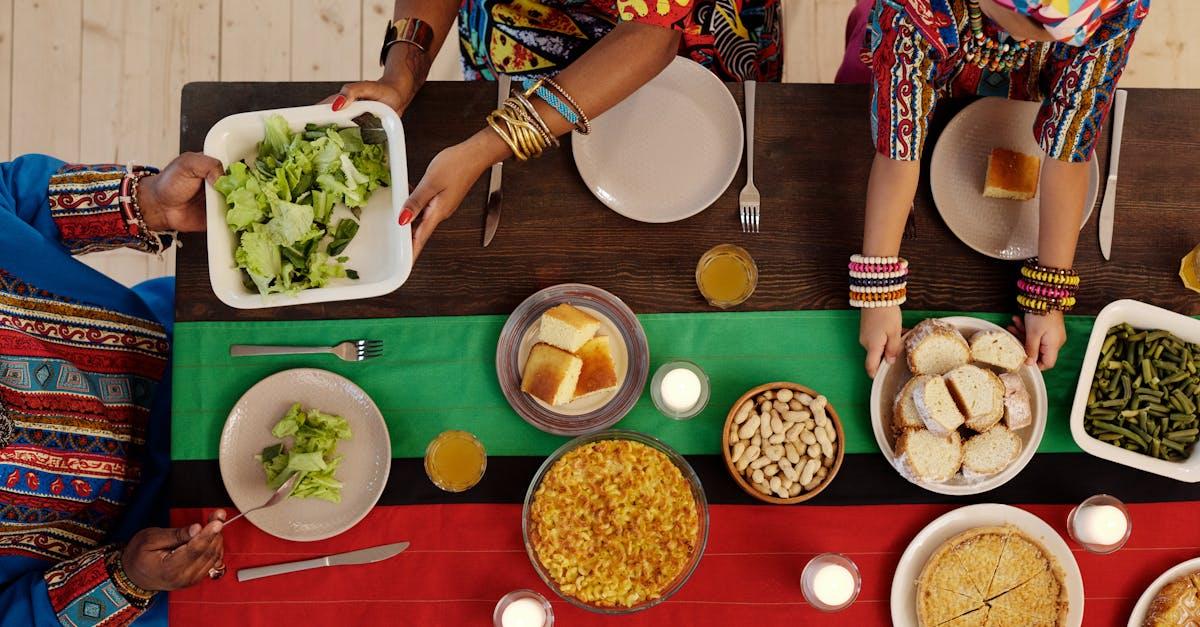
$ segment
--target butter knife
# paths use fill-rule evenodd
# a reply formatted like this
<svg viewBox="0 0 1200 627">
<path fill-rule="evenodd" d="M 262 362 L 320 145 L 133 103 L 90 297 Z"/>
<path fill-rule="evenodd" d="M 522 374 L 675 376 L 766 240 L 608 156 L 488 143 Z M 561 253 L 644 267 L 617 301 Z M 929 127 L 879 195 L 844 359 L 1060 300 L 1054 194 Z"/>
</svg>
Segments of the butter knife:
<svg viewBox="0 0 1200 627">
<path fill-rule="evenodd" d="M 491 168 L 487 201 L 482 246 L 487 247 L 492 240 L 498 228 L 501 215 L 501 181 L 503 161 L 495 163 Z M 511 77 L 506 74 L 498 74 L 498 91 L 497 108 L 501 107 L 509 94 L 511 86 Z"/>
<path fill-rule="evenodd" d="M 1099 226 L 1099 241 L 1102 254 L 1105 260 L 1111 259 L 1111 252 L 1119 163 L 1127 98 L 1127 91 L 1119 88 L 1116 92 L 1113 116 L 1113 124 L 1111 134 L 1111 145 L 1109 160 L 1108 176 L 1098 222 Z"/>
<path fill-rule="evenodd" d="M 265 577 L 330 566 L 359 565 L 377 562 L 391 558 L 407 549 L 411 543 L 400 542 L 328 556 L 306 560 L 257 567 L 237 570 L 237 578 L 239 582 L 243 582 Z"/>
</svg>

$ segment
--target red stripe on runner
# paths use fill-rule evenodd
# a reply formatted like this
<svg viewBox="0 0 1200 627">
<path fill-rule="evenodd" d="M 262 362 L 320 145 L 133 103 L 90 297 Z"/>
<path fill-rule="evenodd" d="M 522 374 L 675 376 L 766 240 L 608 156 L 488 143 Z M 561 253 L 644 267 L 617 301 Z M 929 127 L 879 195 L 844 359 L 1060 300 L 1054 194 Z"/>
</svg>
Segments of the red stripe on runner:
<svg viewBox="0 0 1200 627">
<path fill-rule="evenodd" d="M 520 505 L 471 504 L 377 507 L 361 524 L 334 539 L 313 543 L 288 542 L 271 537 L 251 525 L 238 523 L 225 533 L 225 560 L 230 573 L 226 578 L 170 594 L 170 619 L 177 625 L 222 623 L 276 627 L 287 620 L 320 624 L 373 624 L 384 618 L 412 625 L 487 625 L 496 601 L 512 589 L 533 588 L 550 598 L 560 625 L 600 624 L 602 617 L 577 609 L 553 595 L 539 580 L 525 553 L 520 532 Z M 655 609 L 605 622 L 647 626 L 757 624 L 890 625 L 889 600 L 892 576 L 901 554 L 917 531 L 952 507 L 937 505 L 833 507 L 778 507 L 719 505 L 710 507 L 711 525 L 708 549 L 695 575 L 679 593 Z M 1123 624 L 1138 596 L 1164 569 L 1200 554 L 1200 509 L 1193 502 L 1131 505 L 1135 531 L 1125 549 L 1109 556 L 1090 555 L 1072 546 L 1085 578 L 1086 625 Z M 798 584 L 806 560 L 824 550 L 846 553 L 859 565 L 864 584 L 859 599 L 850 609 L 837 614 L 822 614 L 804 603 Z M 239 583 L 234 575 L 236 569 L 308 558 L 404 540 L 413 543 L 409 551 L 382 563 L 346 568 L 330 568 Z M 1043 518 L 1064 535 L 1069 505 L 1037 505 L 1024 508 Z M 209 510 L 185 509 L 172 511 L 172 524 L 181 525 L 201 520 Z"/>
</svg>

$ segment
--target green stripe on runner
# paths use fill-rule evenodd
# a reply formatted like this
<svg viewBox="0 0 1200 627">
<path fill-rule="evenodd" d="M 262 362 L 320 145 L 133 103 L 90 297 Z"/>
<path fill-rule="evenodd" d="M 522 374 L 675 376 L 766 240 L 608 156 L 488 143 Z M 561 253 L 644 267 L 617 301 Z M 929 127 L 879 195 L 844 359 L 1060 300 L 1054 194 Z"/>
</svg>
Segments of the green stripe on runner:
<svg viewBox="0 0 1200 627">
<path fill-rule="evenodd" d="M 388 422 L 394 457 L 421 457 L 428 442 L 444 429 L 465 429 L 479 436 L 491 455 L 547 455 L 566 439 L 539 431 L 514 414 L 500 391 L 495 372 L 495 346 L 506 316 L 447 317 L 314 321 L 176 323 L 175 327 L 173 401 L 172 460 L 216 459 L 221 428 L 230 408 L 249 387 L 268 375 L 288 368 L 313 367 L 334 371 L 356 382 L 375 400 Z M 647 388 L 633 410 L 617 426 L 653 434 L 685 454 L 714 454 L 720 451 L 720 426 L 731 404 L 748 389 L 765 382 L 784 380 L 799 382 L 825 394 L 842 417 L 849 454 L 878 451 L 871 429 L 869 409 L 870 383 L 862 367 L 864 354 L 858 343 L 858 312 L 840 311 L 731 312 L 641 315 L 651 354 L 650 371 L 671 358 L 688 358 L 704 368 L 713 384 L 710 405 L 691 421 L 673 421 L 656 413 Z M 1067 317 L 1068 340 L 1054 369 L 1045 374 L 1049 398 L 1048 424 L 1039 452 L 1078 452 L 1068 428 L 1069 411 L 1093 317 Z M 385 356 L 352 364 L 327 355 L 230 358 L 229 344 L 333 344 L 348 338 L 384 339 Z M 906 311 L 906 326 L 929 316 L 964 314 Z M 976 317 L 1004 324 L 1006 315 L 978 313 Z"/>
</svg>

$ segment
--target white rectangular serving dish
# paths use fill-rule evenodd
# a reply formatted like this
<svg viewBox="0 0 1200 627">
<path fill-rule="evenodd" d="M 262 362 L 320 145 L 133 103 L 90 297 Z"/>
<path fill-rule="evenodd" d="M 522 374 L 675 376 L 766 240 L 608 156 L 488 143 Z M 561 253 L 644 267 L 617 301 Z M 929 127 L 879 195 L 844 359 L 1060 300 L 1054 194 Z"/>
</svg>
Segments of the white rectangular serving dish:
<svg viewBox="0 0 1200 627">
<path fill-rule="evenodd" d="M 1161 329 L 1171 332 L 1184 341 L 1200 343 L 1200 321 L 1178 313 L 1135 300 L 1124 299 L 1110 303 L 1097 316 L 1085 353 L 1070 418 L 1071 433 L 1076 444 L 1086 452 L 1097 457 L 1159 475 L 1190 483 L 1200 482 L 1200 455 L 1195 447 L 1190 457 L 1183 462 L 1169 462 L 1114 446 L 1094 438 L 1084 431 L 1084 419 L 1087 403 L 1102 345 L 1110 328 L 1122 323 L 1127 323 L 1139 330 Z"/>
<path fill-rule="evenodd" d="M 264 119 L 275 114 L 284 116 L 293 131 L 302 130 L 307 123 L 353 126 L 352 118 L 368 112 L 380 117 L 387 135 L 391 186 L 377 189 L 362 209 L 359 231 L 343 254 L 350 258 L 345 266 L 358 272 L 359 279 L 340 278 L 331 280 L 327 286 L 305 290 L 293 295 L 276 293 L 265 296 L 245 287 L 233 257 L 236 243 L 225 219 L 227 207 L 224 197 L 210 185 L 206 186 L 208 264 L 211 284 L 215 294 L 225 304 L 240 310 L 367 298 L 388 294 L 399 288 L 409 276 L 413 262 L 411 225 L 399 226 L 398 218 L 408 192 L 405 138 L 401 120 L 394 110 L 378 102 L 358 101 L 335 113 L 328 104 L 241 113 L 229 116 L 216 123 L 206 136 L 203 152 L 221 161 L 226 168 L 233 162 L 256 156 L 256 148 L 264 135 Z M 333 220 L 352 216 L 348 208 L 340 204 L 334 211 Z"/>
</svg>

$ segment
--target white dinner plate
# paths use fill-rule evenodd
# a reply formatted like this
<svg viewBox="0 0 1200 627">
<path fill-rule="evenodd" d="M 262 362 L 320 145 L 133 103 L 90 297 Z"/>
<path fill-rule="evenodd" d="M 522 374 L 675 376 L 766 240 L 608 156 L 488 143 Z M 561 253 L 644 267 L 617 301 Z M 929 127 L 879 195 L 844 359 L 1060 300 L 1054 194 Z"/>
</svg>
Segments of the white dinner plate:
<svg viewBox="0 0 1200 627">
<path fill-rule="evenodd" d="M 618 213 L 635 221 L 663 223 L 686 219 L 708 208 L 729 187 L 742 159 L 743 129 L 739 108 L 726 86 L 708 70 L 688 59 L 677 57 L 666 69 L 619 104 L 592 121 L 592 132 L 586 136 L 575 132 L 571 140 L 575 162 L 584 182 L 598 199 Z"/>
<path fill-rule="evenodd" d="M 932 492 L 956 496 L 980 494 L 1003 485 L 1020 473 L 1033 457 L 1043 437 L 1047 421 L 1047 393 L 1043 373 L 1035 366 L 1024 365 L 1016 371 L 1030 396 L 1032 422 L 1030 426 L 1015 431 L 1022 441 L 1022 450 L 1019 456 L 1002 471 L 994 475 L 969 481 L 960 473 L 949 481 L 937 483 L 920 480 L 901 470 L 895 451 L 895 434 L 891 426 L 894 402 L 899 392 L 912 376 L 903 351 L 894 364 L 883 362 L 872 383 L 870 406 L 873 430 L 877 444 L 888 463 L 910 482 Z M 955 327 L 967 338 L 977 331 L 987 330 L 1008 332 L 999 326 L 985 320 L 966 316 L 940 318 Z"/>
<path fill-rule="evenodd" d="M 1161 589 L 1168 583 L 1188 573 L 1200 571 L 1200 558 L 1194 558 L 1176 565 L 1159 576 L 1145 591 L 1140 597 L 1131 614 L 1128 623 L 1128 627 L 1142 627 L 1147 613 L 1154 598 Z"/>
<path fill-rule="evenodd" d="M 979 100 L 966 107 L 951 120 L 937 140 L 930 168 L 930 181 L 935 204 L 944 221 L 958 238 L 979 253 L 995 258 L 1009 260 L 1026 259 L 1037 255 L 1040 179 L 1038 195 L 1027 201 L 983 197 L 988 158 L 993 148 L 1004 148 L 1046 159 L 1032 132 L 1040 103 L 988 97 Z M 1089 185 L 1080 228 L 1088 221 L 1096 202 L 1100 180 L 1097 160 L 1092 158 L 1089 167 Z"/>
<path fill-rule="evenodd" d="M 353 437 L 338 443 L 337 452 L 344 457 L 334 476 L 344 483 L 340 504 L 309 498 L 290 498 L 272 507 L 247 514 L 246 519 L 270 535 L 293 541 L 314 541 L 333 537 L 351 528 L 367 515 L 379 499 L 388 478 L 391 460 L 390 438 L 383 416 L 374 402 L 360 387 L 340 375 L 319 369 L 302 368 L 282 371 L 263 379 L 248 390 L 232 408 L 222 431 L 219 452 L 219 462 L 223 483 L 239 512 L 261 505 L 272 495 L 262 465 L 254 458 L 264 448 L 280 441 L 271 434 L 271 429 L 295 402 L 299 402 L 306 408 L 340 416 L 348 421 Z"/>
<path fill-rule="evenodd" d="M 958 508 L 937 518 L 916 535 L 901 556 L 891 587 L 890 608 L 893 624 L 899 627 L 913 627 L 917 626 L 916 583 L 927 561 L 941 545 L 955 535 L 974 528 L 1011 524 L 1041 544 L 1058 562 L 1064 574 L 1069 606 L 1066 623 L 1070 627 L 1080 627 L 1084 613 L 1084 591 L 1081 573 L 1069 547 L 1054 529 L 1040 518 L 1022 509 L 1002 504 L 978 504 Z"/>
</svg>

